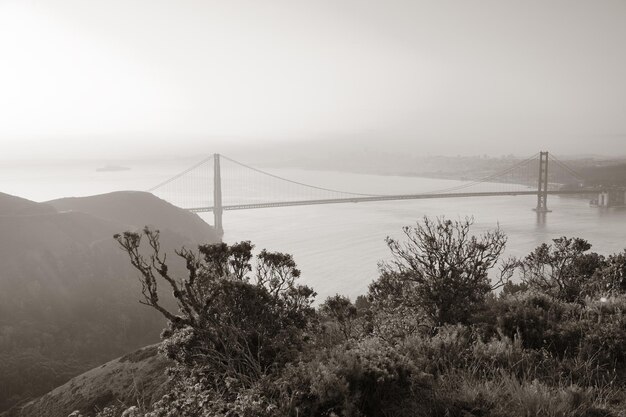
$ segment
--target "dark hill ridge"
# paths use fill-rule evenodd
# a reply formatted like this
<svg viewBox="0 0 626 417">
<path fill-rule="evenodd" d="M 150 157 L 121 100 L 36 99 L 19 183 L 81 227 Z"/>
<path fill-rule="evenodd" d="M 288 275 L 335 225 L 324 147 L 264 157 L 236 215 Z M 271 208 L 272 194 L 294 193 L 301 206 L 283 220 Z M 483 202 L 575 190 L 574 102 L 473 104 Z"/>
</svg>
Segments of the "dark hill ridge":
<svg viewBox="0 0 626 417">
<path fill-rule="evenodd" d="M 3 193 L 0 192 L 0 216 L 23 215 L 21 216 L 53 213 L 57 211 L 52 206 L 42 203 L 38 203 L 19 197 Z"/>
<path fill-rule="evenodd" d="M 170 253 L 181 246 L 194 247 L 199 244 L 217 241 L 215 231 L 196 215 L 176 207 L 147 193 L 135 192 L 120 192 L 90 197 L 57 200 L 47 203 L 38 203 L 4 194 L 0 196 L 0 251 L 0 412 L 19 402 L 36 397 L 65 382 L 74 376 L 104 362 L 138 348 L 156 342 L 165 323 L 157 313 L 138 303 L 141 292 L 137 274 L 129 264 L 127 256 L 112 238 L 115 233 L 151 225 L 161 230 L 163 251 Z M 180 261 L 172 270 L 182 272 L 185 266 Z"/>
<path fill-rule="evenodd" d="M 147 192 L 129 191 L 122 191 L 105 194 L 85 197 L 76 197 L 57 199 L 46 203 L 59 211 L 77 211 L 87 213 L 94 216 L 137 227 L 142 227 L 146 225 L 154 225 L 163 230 L 167 229 L 199 242 L 219 240 L 214 230 L 195 214 L 179 208 Z"/>
</svg>

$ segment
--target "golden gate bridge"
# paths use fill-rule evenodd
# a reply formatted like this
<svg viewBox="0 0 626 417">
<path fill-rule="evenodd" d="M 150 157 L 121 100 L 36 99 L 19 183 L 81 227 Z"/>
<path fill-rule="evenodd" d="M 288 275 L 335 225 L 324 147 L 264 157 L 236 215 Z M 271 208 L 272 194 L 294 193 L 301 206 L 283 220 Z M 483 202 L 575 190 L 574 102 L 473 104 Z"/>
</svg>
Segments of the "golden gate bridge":
<svg viewBox="0 0 626 417">
<path fill-rule="evenodd" d="M 507 168 L 478 179 L 451 187 L 423 192 L 399 194 L 373 194 L 333 189 L 304 183 L 273 174 L 216 153 L 148 190 L 154 194 L 175 205 L 193 212 L 212 212 L 214 216 L 214 227 L 223 236 L 223 211 L 310 205 L 427 199 L 537 195 L 537 205 L 533 208 L 539 213 L 548 213 L 548 195 L 568 195 L 597 193 L 601 189 L 584 186 L 584 179 L 564 163 L 547 152 L 542 151 L 528 158 L 518 161 Z"/>
</svg>

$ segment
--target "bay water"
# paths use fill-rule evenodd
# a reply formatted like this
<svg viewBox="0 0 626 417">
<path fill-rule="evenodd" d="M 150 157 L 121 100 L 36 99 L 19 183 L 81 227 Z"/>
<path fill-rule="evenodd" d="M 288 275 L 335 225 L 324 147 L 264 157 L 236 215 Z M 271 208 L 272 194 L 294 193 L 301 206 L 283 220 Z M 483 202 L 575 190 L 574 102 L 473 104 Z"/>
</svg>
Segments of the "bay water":
<svg viewBox="0 0 626 417">
<path fill-rule="evenodd" d="M 501 196 L 376 202 L 270 208 L 224 212 L 224 241 L 230 243 L 249 239 L 257 248 L 292 253 L 302 273 L 302 282 L 312 286 L 318 293 L 318 301 L 338 292 L 353 298 L 367 291 L 367 287 L 378 275 L 377 262 L 391 259 L 384 237 L 402 238 L 402 226 L 414 224 L 424 216 L 445 216 L 450 219 L 473 217 L 475 234 L 499 227 L 508 235 L 507 255 L 523 256 L 542 243 L 561 236 L 583 237 L 593 245 L 592 249 L 605 255 L 626 249 L 626 208 L 603 209 L 590 206 L 587 198 L 549 196 L 548 206 L 553 211 L 542 216 L 531 210 L 536 204 L 536 196 Z M 146 190 L 184 169 L 190 161 L 173 159 L 161 161 L 128 161 L 129 171 L 97 171 L 106 161 L 67 161 L 63 163 L 15 162 L 0 164 L 0 191 L 37 201 L 44 201 L 62 197 L 90 195 L 122 190 Z M 462 181 L 400 176 L 387 176 L 293 169 L 264 169 L 273 174 L 300 182 L 328 188 L 371 194 L 393 194 L 425 192 L 462 185 Z M 485 184 L 481 190 L 500 190 L 503 184 Z M 213 224 L 212 213 L 202 213 L 200 217 Z M 229 200 L 236 201 L 238 196 L 230 195 Z"/>
</svg>

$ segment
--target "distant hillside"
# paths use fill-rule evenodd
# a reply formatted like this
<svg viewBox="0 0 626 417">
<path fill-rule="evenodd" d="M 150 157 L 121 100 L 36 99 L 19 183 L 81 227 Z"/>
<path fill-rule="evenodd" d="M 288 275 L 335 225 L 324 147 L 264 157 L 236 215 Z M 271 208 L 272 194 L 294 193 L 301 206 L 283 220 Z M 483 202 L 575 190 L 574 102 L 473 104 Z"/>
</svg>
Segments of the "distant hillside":
<svg viewBox="0 0 626 417">
<path fill-rule="evenodd" d="M 164 370 L 171 363 L 158 353 L 158 345 L 152 345 L 94 368 L 74 378 L 37 399 L 18 409 L 12 410 L 13 415 L 21 417 L 66 417 L 76 409 L 86 415 L 92 415 L 96 407 L 101 409 L 108 405 L 117 404 L 121 401 L 128 406 L 140 404 L 145 405 L 151 404 L 162 397 L 167 392 L 168 380 Z"/>
<path fill-rule="evenodd" d="M 587 182 L 592 185 L 617 186 L 626 186 L 626 162 L 622 161 L 604 165 L 600 165 L 586 168 L 581 171 L 582 176 L 587 179 Z"/>
<path fill-rule="evenodd" d="M 51 205 L 38 203 L 19 197 L 3 193 L 0 192 L 0 216 L 23 215 L 28 215 L 52 213 L 57 212 Z"/>
<path fill-rule="evenodd" d="M 152 224 L 161 230 L 163 250 L 169 252 L 174 262 L 173 250 L 182 246 L 194 247 L 198 244 L 217 241 L 215 231 L 197 216 L 174 206 L 147 193 L 133 192 L 119 192 L 91 197 L 57 200 L 42 204 L 4 194 L 0 195 L 0 324 L 0 411 L 29 398 L 34 398 L 65 382 L 75 375 L 122 354 L 157 341 L 164 324 L 158 313 L 138 303 L 141 291 L 136 272 L 129 264 L 126 254 L 121 251 L 112 237 L 116 233 Z M 174 265 L 174 271 L 184 271 L 184 265 L 180 262 Z"/>
<path fill-rule="evenodd" d="M 60 211 L 74 211 L 86 213 L 122 224 L 131 225 L 137 227 L 142 227 L 146 225 L 153 225 L 162 230 L 168 230 L 197 242 L 212 241 L 217 241 L 218 238 L 213 229 L 209 226 L 197 215 L 174 206 L 149 193 L 144 192 L 124 191 L 86 197 L 65 198 L 50 201 L 46 203 Z"/>
</svg>

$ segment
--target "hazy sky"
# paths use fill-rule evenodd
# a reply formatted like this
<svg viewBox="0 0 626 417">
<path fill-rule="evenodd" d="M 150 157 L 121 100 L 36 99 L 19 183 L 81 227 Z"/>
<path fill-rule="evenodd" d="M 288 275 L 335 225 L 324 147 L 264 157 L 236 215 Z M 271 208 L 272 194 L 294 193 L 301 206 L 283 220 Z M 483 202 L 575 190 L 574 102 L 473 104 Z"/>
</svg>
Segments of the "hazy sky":
<svg viewBox="0 0 626 417">
<path fill-rule="evenodd" d="M 201 145 L 205 154 L 220 150 L 212 138 L 241 141 L 360 138 L 371 143 L 409 143 L 427 153 L 533 153 L 541 148 L 560 153 L 626 154 L 626 0 L 427 1 L 405 0 L 219 0 L 105 0 L 0 0 L 0 135 L 3 157 L 45 156 L 114 155 L 147 147 L 153 152 L 166 152 L 184 145 Z"/>
</svg>

